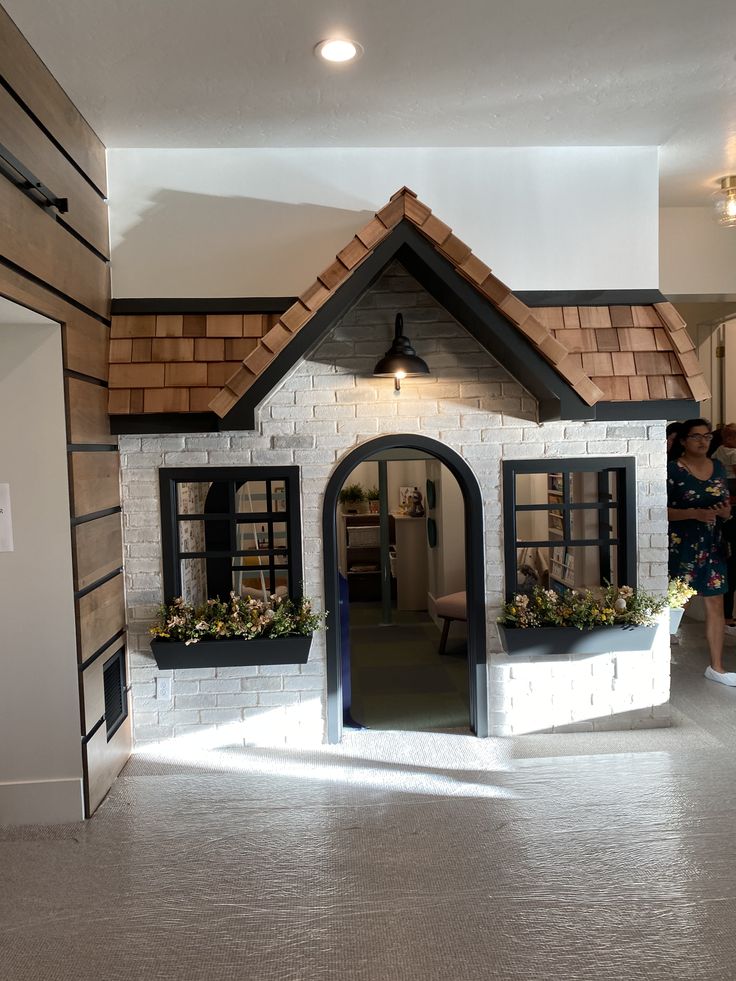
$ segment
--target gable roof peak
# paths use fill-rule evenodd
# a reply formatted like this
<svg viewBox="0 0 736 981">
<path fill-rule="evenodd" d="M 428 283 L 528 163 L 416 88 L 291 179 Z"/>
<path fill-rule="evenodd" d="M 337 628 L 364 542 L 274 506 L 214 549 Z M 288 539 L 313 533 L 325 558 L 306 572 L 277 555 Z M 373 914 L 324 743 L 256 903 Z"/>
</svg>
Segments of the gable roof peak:
<svg viewBox="0 0 736 981">
<path fill-rule="evenodd" d="M 407 195 L 417 199 L 417 194 L 412 190 L 406 186 L 403 186 L 398 190 L 391 196 L 389 200 L 392 201 L 398 197 Z"/>
<path fill-rule="evenodd" d="M 635 338 L 620 347 L 618 338 L 608 337 L 602 358 L 583 357 L 582 331 L 555 330 L 495 276 L 484 262 L 406 186 L 402 186 L 345 247 L 259 342 L 209 404 L 210 409 L 221 417 L 226 416 L 289 344 L 293 336 L 301 330 L 403 221 L 407 221 L 462 278 L 469 282 L 477 294 L 516 328 L 582 402 L 591 407 L 606 396 L 600 383 L 612 390 L 615 400 L 631 398 L 628 379 L 623 382 L 620 396 L 607 381 L 617 373 L 610 351 L 628 355 L 619 359 L 626 375 L 637 373 L 660 375 L 664 359 L 669 369 L 684 376 L 675 395 L 686 396 L 688 387 L 701 398 L 705 387 L 702 371 L 694 355 L 684 364 L 683 359 L 695 347 L 669 304 L 663 303 L 651 309 L 652 323 L 641 338 Z M 661 356 L 664 342 L 669 350 L 674 343 L 675 366 Z M 642 365 L 636 365 L 635 352 L 655 351 L 657 358 L 640 359 Z M 672 342 L 656 338 L 654 326 L 664 328 L 664 334 L 673 334 Z M 663 399 L 668 397 L 663 380 L 657 378 L 655 389 Z M 637 389 L 643 399 L 656 397 Z M 609 313 L 606 308 L 607 326 L 612 327 Z"/>
</svg>

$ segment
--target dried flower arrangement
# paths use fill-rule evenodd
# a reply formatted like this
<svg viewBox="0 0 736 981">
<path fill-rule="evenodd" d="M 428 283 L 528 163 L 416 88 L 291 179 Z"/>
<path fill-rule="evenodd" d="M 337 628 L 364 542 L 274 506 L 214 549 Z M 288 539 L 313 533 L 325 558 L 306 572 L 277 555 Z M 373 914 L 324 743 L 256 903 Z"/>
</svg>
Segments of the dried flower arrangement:
<svg viewBox="0 0 736 981">
<path fill-rule="evenodd" d="M 229 602 L 209 598 L 205 604 L 195 607 L 180 597 L 159 608 L 157 622 L 149 630 L 155 639 L 184 642 L 187 646 L 201 641 L 234 638 L 245 640 L 299 636 L 308 636 L 323 627 L 326 614 L 313 611 L 311 601 L 305 598 L 295 600 L 273 596 L 267 601 L 250 597 L 242 598 L 231 592 Z"/>
<path fill-rule="evenodd" d="M 680 578 L 676 578 L 668 582 L 667 597 L 667 604 L 672 609 L 682 609 L 693 596 L 697 595 L 697 591 L 690 586 L 686 581 Z"/>
<path fill-rule="evenodd" d="M 517 594 L 505 605 L 497 622 L 507 628 L 562 627 L 572 627 L 582 630 L 608 626 L 650 626 L 656 623 L 658 617 L 669 605 L 667 598 L 650 594 L 627 586 L 609 586 L 598 591 L 577 591 L 567 590 L 562 593 L 536 586 L 529 593 Z"/>
</svg>

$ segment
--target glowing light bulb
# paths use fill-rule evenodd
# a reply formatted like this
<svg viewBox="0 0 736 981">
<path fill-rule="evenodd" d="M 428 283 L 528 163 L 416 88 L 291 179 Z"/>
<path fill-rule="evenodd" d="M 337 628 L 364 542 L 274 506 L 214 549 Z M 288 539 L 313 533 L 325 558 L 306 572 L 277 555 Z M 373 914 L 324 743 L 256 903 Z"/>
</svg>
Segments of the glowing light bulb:
<svg viewBox="0 0 736 981">
<path fill-rule="evenodd" d="M 722 226 L 731 227 L 736 227 L 736 175 L 731 175 L 720 179 L 720 188 L 712 195 L 715 208 L 717 220 Z"/>
<path fill-rule="evenodd" d="M 315 48 L 315 53 L 325 60 L 335 63 L 344 63 L 355 60 L 361 56 L 363 52 L 363 47 L 356 42 L 345 39 L 328 39 L 320 42 Z"/>
<path fill-rule="evenodd" d="M 394 374 L 395 382 L 395 390 L 400 392 L 400 381 L 406 377 L 406 371 L 399 371 Z"/>
</svg>

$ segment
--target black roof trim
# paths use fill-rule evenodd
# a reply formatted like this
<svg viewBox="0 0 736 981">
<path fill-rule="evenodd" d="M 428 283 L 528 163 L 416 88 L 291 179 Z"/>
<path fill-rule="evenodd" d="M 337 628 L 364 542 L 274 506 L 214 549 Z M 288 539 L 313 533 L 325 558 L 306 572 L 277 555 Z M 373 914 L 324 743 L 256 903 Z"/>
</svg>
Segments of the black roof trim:
<svg viewBox="0 0 736 981">
<path fill-rule="evenodd" d="M 512 291 L 517 298 L 532 307 L 635 305 L 646 305 L 667 302 L 667 298 L 657 289 L 645 290 L 570 290 Z"/>
<path fill-rule="evenodd" d="M 596 414 L 556 372 L 520 332 L 509 329 L 509 321 L 467 280 L 457 272 L 453 264 L 438 252 L 410 221 L 404 219 L 388 234 L 283 348 L 220 423 L 220 429 L 249 430 L 255 429 L 255 414 L 258 406 L 283 379 L 293 366 L 313 349 L 345 312 L 353 306 L 378 278 L 391 261 L 397 258 L 417 280 L 440 303 L 538 400 L 543 418 L 592 419 Z"/>
<path fill-rule="evenodd" d="M 256 314 L 283 313 L 296 301 L 297 297 L 260 297 L 228 298 L 117 298 L 112 300 L 111 315 L 147 315 L 158 314 L 162 315 L 233 314 Z"/>
<path fill-rule="evenodd" d="M 623 421 L 660 420 L 674 421 L 697 417 L 699 413 L 699 403 L 693 400 L 677 399 L 661 400 L 621 402 L 600 402 L 595 406 L 597 419 L 603 421 Z"/>
<path fill-rule="evenodd" d="M 210 412 L 203 413 L 157 413 L 122 415 L 110 415 L 110 430 L 115 435 L 161 435 L 193 433 L 215 432 L 219 430 L 217 414 Z"/>
<path fill-rule="evenodd" d="M 182 314 L 283 313 L 296 301 L 297 297 L 214 297 L 210 298 L 116 298 L 112 300 L 111 315 Z M 566 290 L 562 291 L 544 290 L 540 291 L 512 291 L 514 295 L 531 307 L 560 306 L 642 305 L 666 302 L 667 298 L 657 290 Z"/>
</svg>

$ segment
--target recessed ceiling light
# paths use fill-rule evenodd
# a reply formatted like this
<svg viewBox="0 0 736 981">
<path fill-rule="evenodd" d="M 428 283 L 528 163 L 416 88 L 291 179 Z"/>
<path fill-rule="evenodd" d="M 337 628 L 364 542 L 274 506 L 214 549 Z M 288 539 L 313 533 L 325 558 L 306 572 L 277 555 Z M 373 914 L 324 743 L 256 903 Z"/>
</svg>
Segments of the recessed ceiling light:
<svg viewBox="0 0 736 981">
<path fill-rule="evenodd" d="M 343 63 L 356 60 L 363 54 L 363 47 L 355 41 L 344 39 L 338 39 L 334 38 L 324 40 L 315 46 L 315 54 L 327 61 L 335 63 Z"/>
</svg>

